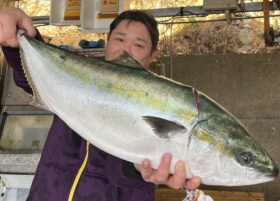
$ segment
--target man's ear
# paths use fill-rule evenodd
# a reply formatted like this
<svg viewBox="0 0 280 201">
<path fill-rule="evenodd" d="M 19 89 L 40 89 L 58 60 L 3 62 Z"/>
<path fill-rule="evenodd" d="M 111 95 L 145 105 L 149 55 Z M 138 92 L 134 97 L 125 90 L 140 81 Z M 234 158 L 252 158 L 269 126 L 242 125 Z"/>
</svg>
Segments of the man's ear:
<svg viewBox="0 0 280 201">
<path fill-rule="evenodd" d="M 158 50 L 156 49 L 152 51 L 151 55 L 151 59 L 150 63 L 152 63 L 152 60 L 153 62 L 156 58 L 158 53 Z"/>
</svg>

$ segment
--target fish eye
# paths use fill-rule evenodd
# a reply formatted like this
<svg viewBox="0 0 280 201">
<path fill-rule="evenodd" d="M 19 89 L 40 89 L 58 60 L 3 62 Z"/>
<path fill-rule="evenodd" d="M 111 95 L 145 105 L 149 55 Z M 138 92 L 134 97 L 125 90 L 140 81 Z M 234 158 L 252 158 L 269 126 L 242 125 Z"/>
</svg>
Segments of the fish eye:
<svg viewBox="0 0 280 201">
<path fill-rule="evenodd" d="M 253 156 L 251 152 L 241 152 L 239 153 L 238 154 L 237 159 L 240 164 L 243 165 L 247 166 L 251 164 L 255 161 L 255 156 Z"/>
</svg>

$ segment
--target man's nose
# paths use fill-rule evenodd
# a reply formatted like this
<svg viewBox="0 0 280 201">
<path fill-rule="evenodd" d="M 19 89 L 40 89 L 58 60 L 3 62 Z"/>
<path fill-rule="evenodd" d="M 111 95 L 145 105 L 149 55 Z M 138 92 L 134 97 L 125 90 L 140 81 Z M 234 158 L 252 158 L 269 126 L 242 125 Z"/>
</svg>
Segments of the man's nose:
<svg viewBox="0 0 280 201">
<path fill-rule="evenodd" d="M 130 56 L 134 56 L 133 55 L 132 47 L 133 47 L 131 43 L 130 42 L 126 42 L 123 49 L 123 53 L 125 50 Z"/>
</svg>

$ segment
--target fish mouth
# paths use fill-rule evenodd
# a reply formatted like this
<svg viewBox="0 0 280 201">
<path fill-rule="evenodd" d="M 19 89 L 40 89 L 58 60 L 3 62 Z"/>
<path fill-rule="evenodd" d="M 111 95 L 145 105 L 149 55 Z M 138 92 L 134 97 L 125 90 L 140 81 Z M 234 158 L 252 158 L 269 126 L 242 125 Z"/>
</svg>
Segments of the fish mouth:
<svg viewBox="0 0 280 201">
<path fill-rule="evenodd" d="M 262 175 L 268 179 L 264 182 L 271 181 L 273 181 L 278 176 L 279 172 L 278 168 L 275 166 L 276 167 L 272 167 L 274 168 L 268 173 Z"/>
<path fill-rule="evenodd" d="M 272 171 L 268 176 L 271 177 L 276 178 L 277 177 L 279 173 L 279 169 L 275 166 Z"/>
<path fill-rule="evenodd" d="M 264 171 L 266 172 L 260 171 L 261 170 L 256 171 L 252 169 L 247 169 L 247 173 L 246 173 L 248 177 L 244 183 L 240 183 L 242 184 L 239 186 L 243 186 L 259 184 L 263 183 L 270 182 L 276 179 L 279 173 L 277 166 L 273 166 L 269 171 Z M 238 185 L 236 184 L 236 182 L 234 186 Z"/>
</svg>

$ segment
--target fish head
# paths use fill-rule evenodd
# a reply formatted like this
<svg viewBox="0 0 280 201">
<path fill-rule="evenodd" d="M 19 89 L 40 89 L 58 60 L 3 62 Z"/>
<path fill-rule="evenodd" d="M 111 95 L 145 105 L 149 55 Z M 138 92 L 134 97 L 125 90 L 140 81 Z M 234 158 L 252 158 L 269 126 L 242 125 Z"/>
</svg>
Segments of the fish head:
<svg viewBox="0 0 280 201">
<path fill-rule="evenodd" d="M 196 175 L 200 175 L 204 184 L 212 185 L 231 186 L 238 186 L 258 184 L 274 180 L 277 176 L 279 171 L 275 163 L 263 148 L 261 145 L 256 142 L 241 122 L 223 108 L 201 93 L 200 98 L 201 103 L 197 122 L 193 129 L 191 140 L 195 142 L 190 144 L 188 149 L 195 149 L 191 151 L 198 154 L 189 154 L 192 159 L 188 159 L 192 164 L 192 161 L 199 161 L 194 169 L 200 171 Z M 197 173 L 193 172 L 194 176 Z"/>
</svg>

